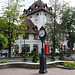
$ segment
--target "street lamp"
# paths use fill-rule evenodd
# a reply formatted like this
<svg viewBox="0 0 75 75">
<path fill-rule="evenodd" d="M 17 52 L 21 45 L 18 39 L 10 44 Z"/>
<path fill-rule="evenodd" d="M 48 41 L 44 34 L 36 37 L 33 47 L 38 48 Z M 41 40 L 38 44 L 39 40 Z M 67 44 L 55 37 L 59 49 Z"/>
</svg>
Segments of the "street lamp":
<svg viewBox="0 0 75 75">
<path fill-rule="evenodd" d="M 46 36 L 46 32 L 44 27 L 42 26 L 39 31 L 39 36 L 42 43 L 42 52 L 40 56 L 40 69 L 39 73 L 43 74 L 46 73 L 47 73 L 46 66 L 46 60 L 45 51 L 43 47 L 43 44 Z"/>
</svg>

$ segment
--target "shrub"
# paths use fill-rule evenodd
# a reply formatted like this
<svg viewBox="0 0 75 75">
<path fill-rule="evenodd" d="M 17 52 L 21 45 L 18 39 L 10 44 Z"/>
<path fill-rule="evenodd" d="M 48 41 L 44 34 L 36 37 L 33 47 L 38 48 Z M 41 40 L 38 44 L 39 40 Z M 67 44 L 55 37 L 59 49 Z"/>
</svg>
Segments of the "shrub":
<svg viewBox="0 0 75 75">
<path fill-rule="evenodd" d="M 3 62 L 0 62 L 1 63 L 9 63 L 5 61 L 1 61 Z"/>
<path fill-rule="evenodd" d="M 56 64 L 59 65 L 66 67 L 73 68 L 75 67 L 75 62 L 61 62 L 59 63 Z"/>
<path fill-rule="evenodd" d="M 55 53 L 54 48 L 51 48 L 51 60 L 54 61 L 55 61 L 55 57 L 54 59 Z"/>
<path fill-rule="evenodd" d="M 60 52 L 59 56 L 59 60 L 63 60 L 64 58 L 64 53 L 62 47 L 61 47 L 59 51 Z"/>
<path fill-rule="evenodd" d="M 37 63 L 38 59 L 38 55 L 37 48 L 34 48 L 33 51 L 33 55 L 32 62 Z"/>
<path fill-rule="evenodd" d="M 23 48 L 23 53 L 24 51 L 23 57 L 23 61 L 26 62 L 27 60 L 27 49 L 25 48 Z"/>
<path fill-rule="evenodd" d="M 75 62 L 65 62 L 64 65 L 66 67 L 72 68 L 75 67 Z"/>
<path fill-rule="evenodd" d="M 0 35 L 0 50 L 4 49 L 7 45 L 8 41 L 6 37 L 4 37 L 1 33 Z"/>
</svg>

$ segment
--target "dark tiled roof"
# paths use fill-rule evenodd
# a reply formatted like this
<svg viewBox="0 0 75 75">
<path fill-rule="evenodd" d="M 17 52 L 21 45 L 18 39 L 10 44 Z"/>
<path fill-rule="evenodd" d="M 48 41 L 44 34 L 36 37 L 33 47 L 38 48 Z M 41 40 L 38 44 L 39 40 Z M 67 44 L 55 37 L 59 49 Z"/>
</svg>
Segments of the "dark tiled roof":
<svg viewBox="0 0 75 75">
<path fill-rule="evenodd" d="M 26 29 L 25 33 L 30 34 L 38 34 L 39 32 L 37 26 L 35 26 L 31 20 L 27 19 L 25 20 L 26 24 L 27 29 L 26 27 L 27 31 Z"/>
<path fill-rule="evenodd" d="M 52 8 L 47 6 L 47 4 L 45 4 L 40 0 L 37 1 L 30 6 L 27 10 L 25 8 L 23 12 L 25 12 L 22 14 L 27 14 L 27 16 L 28 16 L 42 10 L 45 11 L 51 11 L 52 9 Z"/>
</svg>

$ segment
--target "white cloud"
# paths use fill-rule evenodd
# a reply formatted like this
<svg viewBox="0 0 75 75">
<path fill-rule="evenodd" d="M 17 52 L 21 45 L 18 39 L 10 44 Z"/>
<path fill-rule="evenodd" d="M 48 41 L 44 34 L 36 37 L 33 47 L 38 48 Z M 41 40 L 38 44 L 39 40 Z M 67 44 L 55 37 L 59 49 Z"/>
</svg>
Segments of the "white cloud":
<svg viewBox="0 0 75 75">
<path fill-rule="evenodd" d="M 24 4 L 26 6 L 22 7 L 22 12 L 24 9 L 26 9 L 35 2 L 33 2 L 38 0 L 26 0 L 24 2 L 21 2 L 21 4 Z M 5 4 L 7 5 L 6 3 L 8 2 L 8 0 L 0 0 L 0 10 L 1 10 L 1 6 L 5 6 Z M 63 0 L 67 2 L 70 2 L 70 3 L 72 6 L 75 6 L 75 0 Z M 48 4 L 49 0 L 42 0 L 43 2 Z M 0 11 L 0 13 L 2 12 Z M 71 2 L 70 1 L 71 1 Z"/>
</svg>

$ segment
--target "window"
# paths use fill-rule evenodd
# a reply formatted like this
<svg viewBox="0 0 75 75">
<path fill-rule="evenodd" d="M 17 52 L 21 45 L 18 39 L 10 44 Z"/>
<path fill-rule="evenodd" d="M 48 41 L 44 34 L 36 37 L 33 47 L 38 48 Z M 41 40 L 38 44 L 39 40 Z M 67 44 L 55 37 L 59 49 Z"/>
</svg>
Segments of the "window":
<svg viewBox="0 0 75 75">
<path fill-rule="evenodd" d="M 32 10 L 33 9 L 28 10 L 31 12 Z"/>
<path fill-rule="evenodd" d="M 38 16 L 40 14 L 38 13 L 35 15 Z"/>
<path fill-rule="evenodd" d="M 26 25 L 25 30 L 28 30 L 30 28 L 27 26 Z"/>
<path fill-rule="evenodd" d="M 39 15 L 39 13 L 36 13 L 35 16 L 36 19 Z"/>
<path fill-rule="evenodd" d="M 38 35 L 34 34 L 34 40 L 37 40 L 38 39 Z"/>
<path fill-rule="evenodd" d="M 27 12 L 27 10 L 25 8 L 23 12 L 25 15 Z"/>
<path fill-rule="evenodd" d="M 40 7 L 37 6 L 34 8 L 38 9 Z"/>
<path fill-rule="evenodd" d="M 29 44 L 25 44 L 25 48 L 27 49 L 27 52 L 30 52 L 30 45 Z M 23 53 L 24 44 L 22 46 L 22 51 Z"/>
<path fill-rule="evenodd" d="M 48 7 L 45 6 L 44 8 L 46 9 Z"/>
<path fill-rule="evenodd" d="M 24 13 L 26 14 L 28 12 L 25 11 Z"/>
<path fill-rule="evenodd" d="M 23 36 L 23 39 L 29 39 L 29 34 L 25 34 L 25 36 Z"/>
<path fill-rule="evenodd" d="M 38 51 L 38 44 L 33 44 L 33 48 L 37 48 Z"/>
</svg>

